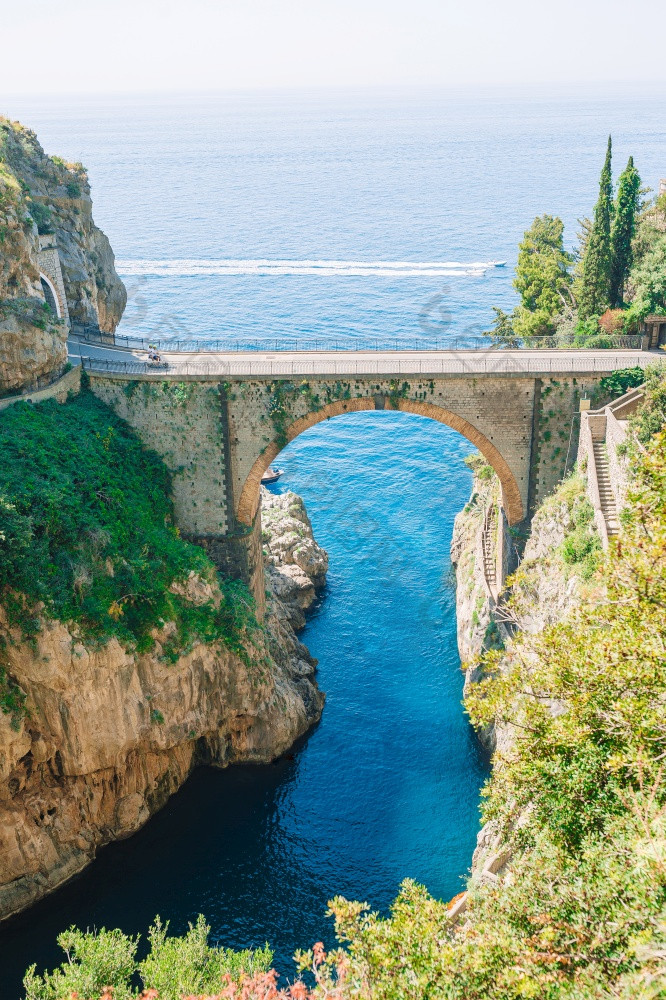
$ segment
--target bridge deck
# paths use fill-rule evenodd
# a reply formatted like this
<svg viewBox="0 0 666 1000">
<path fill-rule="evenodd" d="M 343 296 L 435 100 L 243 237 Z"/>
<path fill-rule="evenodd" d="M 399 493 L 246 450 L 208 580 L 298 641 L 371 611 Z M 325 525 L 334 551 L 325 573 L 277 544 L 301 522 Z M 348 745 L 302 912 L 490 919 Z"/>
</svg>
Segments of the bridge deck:
<svg viewBox="0 0 666 1000">
<path fill-rule="evenodd" d="M 163 367 L 150 363 L 145 352 L 70 342 L 70 357 L 82 359 L 85 367 L 95 371 L 135 377 L 208 379 L 216 377 L 238 379 L 261 377 L 373 376 L 507 375 L 532 377 L 544 374 L 553 374 L 609 372 L 622 368 L 639 366 L 644 368 L 664 357 L 660 353 L 638 350 L 528 350 L 386 351 L 314 351 L 177 353 L 161 352 Z"/>
</svg>

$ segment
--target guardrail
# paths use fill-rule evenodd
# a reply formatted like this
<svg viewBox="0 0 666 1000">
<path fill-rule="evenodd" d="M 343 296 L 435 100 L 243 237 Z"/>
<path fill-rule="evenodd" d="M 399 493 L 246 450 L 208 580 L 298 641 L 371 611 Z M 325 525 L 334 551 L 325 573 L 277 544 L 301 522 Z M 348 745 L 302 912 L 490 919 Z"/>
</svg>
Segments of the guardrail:
<svg viewBox="0 0 666 1000">
<path fill-rule="evenodd" d="M 639 350 L 648 348 L 648 337 L 641 335 L 598 337 L 599 343 L 589 347 L 573 342 L 565 343 L 553 337 L 535 337 L 527 341 L 517 338 L 507 345 L 494 343 L 490 337 L 465 336 L 430 340 L 424 339 L 394 338 L 354 339 L 350 337 L 311 340 L 299 339 L 289 341 L 266 338 L 260 341 L 246 341 L 229 338 L 210 340 L 182 339 L 167 340 L 142 338 L 116 334 L 104 334 L 89 328 L 78 327 L 72 330 L 72 335 L 85 343 L 135 350 L 147 350 L 151 347 L 164 352 L 187 353 L 224 353 L 304 351 L 312 352 L 387 351 L 441 351 L 522 349 L 537 350 Z"/>
<path fill-rule="evenodd" d="M 218 377 L 313 377 L 335 375 L 374 375 L 386 377 L 451 374 L 507 374 L 528 375 L 611 372 L 627 366 L 627 356 L 605 353 L 600 357 L 587 352 L 573 353 L 568 356 L 513 356 L 500 353 L 487 354 L 482 356 L 471 353 L 460 355 L 442 352 L 438 358 L 357 358 L 353 360 L 343 360 L 312 357 L 306 360 L 255 360 L 249 353 L 241 360 L 226 361 L 221 359 L 211 363 L 190 362 L 153 364 L 149 362 L 109 360 L 87 357 L 81 357 L 83 368 L 92 372 L 162 378 L 180 378 L 203 379 Z M 645 366 L 653 360 L 647 356 L 632 358 L 632 364 Z"/>
</svg>

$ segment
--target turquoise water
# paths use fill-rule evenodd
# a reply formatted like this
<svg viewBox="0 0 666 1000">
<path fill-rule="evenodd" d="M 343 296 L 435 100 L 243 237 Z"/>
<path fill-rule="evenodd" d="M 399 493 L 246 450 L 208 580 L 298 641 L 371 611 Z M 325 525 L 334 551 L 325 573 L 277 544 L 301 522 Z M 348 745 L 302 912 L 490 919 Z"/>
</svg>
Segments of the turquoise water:
<svg viewBox="0 0 666 1000">
<path fill-rule="evenodd" d="M 490 322 L 492 305 L 512 304 L 511 269 L 520 236 L 537 212 L 561 213 L 573 240 L 577 218 L 590 210 L 609 129 L 616 138 L 617 163 L 633 153 L 646 182 L 655 185 L 666 169 L 666 102 L 651 97 L 547 96 L 365 95 L 212 98 L 17 105 L 6 110 L 36 128 L 48 151 L 84 161 L 91 172 L 96 219 L 112 240 L 131 295 L 121 332 L 156 336 L 253 339 L 408 339 L 476 333 Z M 237 946 L 271 942 L 281 970 L 289 975 L 293 950 L 330 935 L 325 902 L 338 891 L 385 910 L 404 876 L 414 877 L 443 899 L 460 891 L 478 829 L 479 790 L 488 768 L 461 708 L 462 680 L 456 646 L 454 592 L 448 554 L 453 518 L 469 496 L 468 443 L 449 428 L 412 415 L 374 411 L 341 417 L 310 429 L 282 452 L 280 489 L 295 489 L 307 502 L 317 538 L 331 554 L 328 584 L 303 636 L 320 663 L 319 682 L 328 695 L 322 721 L 292 754 L 270 766 L 199 771 L 138 836 L 105 850 L 86 874 L 0 932 L 4 995 L 15 998 L 24 966 L 55 962 L 54 934 L 71 923 L 143 930 L 158 911 L 178 931 L 200 911 L 207 915 L 216 939 Z M 507 259 L 506 269 L 474 266 Z"/>
</svg>

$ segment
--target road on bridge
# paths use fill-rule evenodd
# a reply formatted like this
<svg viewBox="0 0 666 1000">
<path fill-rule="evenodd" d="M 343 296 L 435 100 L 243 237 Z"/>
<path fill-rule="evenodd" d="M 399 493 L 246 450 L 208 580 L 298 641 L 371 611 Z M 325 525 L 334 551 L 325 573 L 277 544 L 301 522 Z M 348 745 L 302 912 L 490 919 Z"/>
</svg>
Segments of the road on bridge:
<svg viewBox="0 0 666 1000">
<path fill-rule="evenodd" d="M 663 359 L 663 353 L 639 350 L 531 349 L 508 350 L 488 349 L 445 351 L 273 351 L 175 353 L 160 351 L 163 367 L 150 363 L 145 351 L 86 343 L 72 336 L 69 342 L 69 353 L 73 360 L 81 358 L 85 366 L 101 372 L 181 378 L 231 378 L 350 375 L 406 376 L 429 375 L 526 375 L 608 372 L 637 365 L 644 368 Z"/>
</svg>

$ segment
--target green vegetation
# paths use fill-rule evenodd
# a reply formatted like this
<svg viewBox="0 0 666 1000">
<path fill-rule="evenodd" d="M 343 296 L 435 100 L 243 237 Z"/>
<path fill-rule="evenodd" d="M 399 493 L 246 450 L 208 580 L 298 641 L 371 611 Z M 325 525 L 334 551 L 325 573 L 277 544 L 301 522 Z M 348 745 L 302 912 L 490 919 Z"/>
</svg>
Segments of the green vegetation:
<svg viewBox="0 0 666 1000">
<path fill-rule="evenodd" d="M 510 315 L 495 307 L 492 328 L 485 334 L 496 344 L 504 347 L 521 346 L 536 337 L 553 337 L 553 346 L 611 348 L 617 336 L 638 333 L 647 314 L 666 312 L 666 200 L 663 196 L 652 201 L 643 202 L 640 177 L 631 156 L 619 178 L 615 199 L 611 172 L 612 142 L 609 137 L 593 218 L 583 220 L 579 243 L 572 255 L 565 250 L 563 224 L 559 218 L 549 215 L 536 218 L 520 243 L 514 286 L 521 300 Z"/>
<path fill-rule="evenodd" d="M 145 450 L 131 429 L 88 390 L 63 405 L 50 401 L 36 405 L 18 403 L 0 414 L 0 451 L 4 457 L 0 470 L 0 598 L 11 623 L 20 626 L 27 638 L 39 630 L 38 606 L 41 601 L 44 615 L 74 624 L 76 633 L 86 642 L 104 642 L 112 636 L 143 653 L 154 646 L 153 631 L 169 620 L 178 627 L 163 652 L 172 660 L 196 638 L 209 642 L 221 640 L 231 649 L 242 654 L 255 626 L 251 597 L 241 583 L 220 580 L 203 550 L 184 541 L 173 524 L 169 473 L 156 455 Z M 184 583 L 193 572 L 220 588 L 220 598 L 196 605 L 171 586 Z"/>
<path fill-rule="evenodd" d="M 31 200 L 28 204 L 29 210 L 36 224 L 40 234 L 44 234 L 50 232 L 53 224 L 52 219 L 52 213 L 50 208 L 42 203 Z"/>
<path fill-rule="evenodd" d="M 492 480 L 495 474 L 493 468 L 488 464 L 483 456 L 480 452 L 476 451 L 468 455 L 463 459 L 464 463 L 474 474 L 477 479 L 483 482 L 488 482 Z"/>
<path fill-rule="evenodd" d="M 631 425 L 634 439 L 643 447 L 649 445 L 654 435 L 658 434 L 662 427 L 666 426 L 666 376 L 661 365 L 647 368 L 644 374 L 644 378 L 646 393 L 644 404 L 631 419 Z M 629 450 L 635 453 L 636 449 L 630 445 Z"/>
<path fill-rule="evenodd" d="M 515 334 L 522 338 L 547 335 L 553 335 L 556 331 L 554 319 L 571 300 L 571 283 L 570 266 L 573 258 L 564 250 L 563 239 L 564 225 L 560 219 L 545 215 L 536 219 L 520 244 L 514 286 L 521 296 L 521 303 L 514 312 L 513 327 Z"/>
<path fill-rule="evenodd" d="M 598 534 L 593 529 L 594 511 L 586 496 L 581 495 L 580 500 L 573 508 L 572 513 L 574 528 L 566 537 L 560 549 L 562 560 L 569 566 L 577 566 L 584 580 L 589 580 L 597 569 L 601 550 L 601 546 Z"/>
<path fill-rule="evenodd" d="M 599 393 L 605 396 L 609 396 L 613 398 L 621 396 L 631 388 L 641 385 L 645 381 L 646 373 L 640 366 L 617 370 L 610 375 L 601 379 L 599 383 Z"/>
<path fill-rule="evenodd" d="M 666 234 L 652 228 L 647 215 L 643 229 L 646 231 L 640 235 L 646 237 L 647 246 L 631 272 L 630 282 L 633 287 L 633 297 L 627 312 L 628 323 L 635 324 L 651 313 L 662 314 L 666 312 Z M 657 214 L 662 217 L 666 224 L 666 209 Z"/>
<path fill-rule="evenodd" d="M 208 945 L 209 928 L 201 915 L 195 925 L 190 924 L 187 933 L 180 937 L 168 936 L 168 924 L 163 924 L 158 917 L 148 933 L 149 953 L 142 962 L 137 959 L 139 937 L 131 937 L 117 930 L 84 933 L 74 928 L 59 935 L 58 943 L 68 958 L 56 971 L 37 976 L 34 965 L 26 974 L 24 984 L 26 1000 L 62 1000 L 75 995 L 82 1000 L 92 1000 L 104 994 L 111 1000 L 110 986 L 114 1000 L 130 1000 L 140 993 L 134 987 L 137 975 L 145 986 L 158 991 L 160 1000 L 181 1000 L 182 995 L 218 992 L 225 983 L 225 978 L 238 979 L 242 972 L 251 975 L 267 971 L 273 956 L 268 948 L 236 952 Z"/>
<path fill-rule="evenodd" d="M 26 695 L 9 677 L 4 667 L 0 666 L 0 710 L 2 714 L 10 716 L 10 726 L 15 732 L 20 730 L 22 721 L 28 714 L 25 704 Z"/>
<path fill-rule="evenodd" d="M 588 233 L 582 261 L 579 301 L 579 312 L 582 319 L 588 319 L 601 313 L 610 300 L 612 263 L 611 252 L 611 224 L 613 216 L 613 192 L 611 168 L 612 148 L 612 141 L 609 135 L 605 160 L 600 179 L 599 196 L 595 206 L 593 220 Z"/>
<path fill-rule="evenodd" d="M 625 286 L 629 276 L 632 260 L 632 242 L 635 236 L 636 218 L 639 206 L 640 188 L 640 177 L 634 165 L 633 157 L 630 157 L 627 166 L 619 178 L 617 198 L 610 238 L 610 255 L 611 261 L 609 299 L 611 308 L 617 308 L 623 305 Z"/>
</svg>

